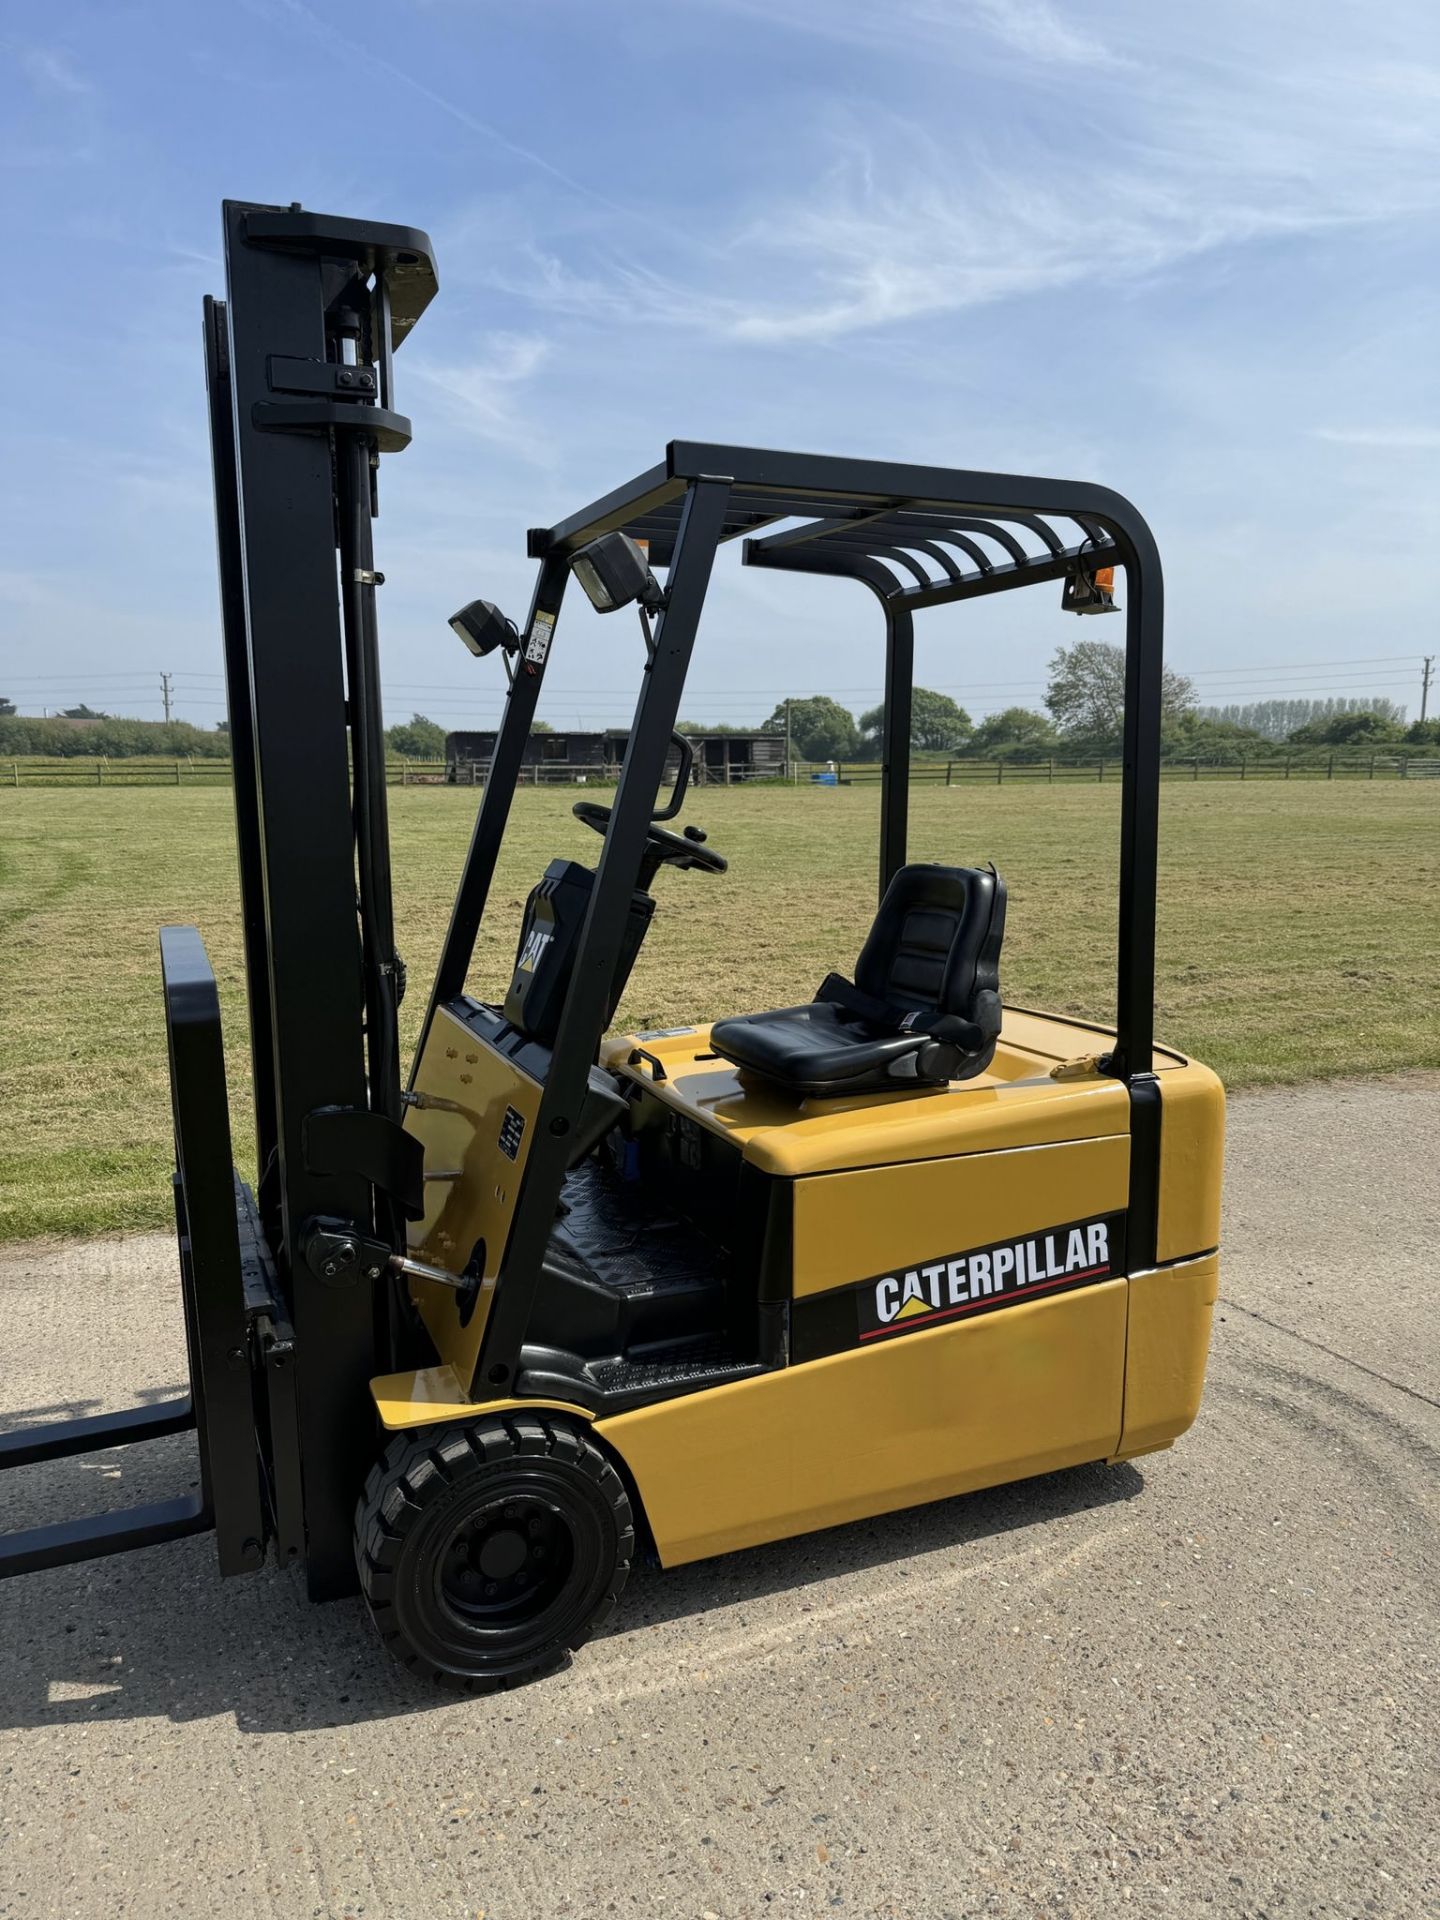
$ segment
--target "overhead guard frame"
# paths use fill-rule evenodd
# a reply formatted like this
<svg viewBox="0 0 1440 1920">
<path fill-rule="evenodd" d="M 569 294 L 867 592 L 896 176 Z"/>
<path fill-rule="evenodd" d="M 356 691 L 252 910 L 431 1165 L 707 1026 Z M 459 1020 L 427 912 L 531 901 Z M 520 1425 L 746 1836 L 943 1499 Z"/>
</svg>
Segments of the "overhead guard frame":
<svg viewBox="0 0 1440 1920">
<path fill-rule="evenodd" d="M 550 528 L 530 530 L 526 550 L 541 563 L 525 635 L 541 612 L 557 622 L 574 552 L 604 532 L 619 530 L 648 543 L 651 566 L 669 571 L 667 601 L 642 680 L 617 793 L 577 951 L 495 1297 L 472 1384 L 477 1394 L 502 1390 L 513 1380 L 568 1159 L 568 1127 L 583 1095 L 656 791 L 661 783 L 714 557 L 720 545 L 742 538 L 746 564 L 855 579 L 878 597 L 886 625 L 886 697 L 882 763 L 881 888 L 906 861 L 914 612 L 1062 577 L 1101 564 L 1125 569 L 1125 715 L 1123 735 L 1115 1046 L 1106 1069 L 1129 1089 L 1132 1114 L 1128 1244 L 1136 1269 L 1153 1264 L 1159 1168 L 1159 1100 L 1152 1063 L 1163 582 L 1158 549 L 1145 519 L 1123 495 L 1086 483 L 677 441 L 658 465 Z M 462 996 L 551 648 L 513 677 L 427 1015 Z M 1050 522 L 1071 521 L 1082 538 L 1068 541 Z"/>
</svg>

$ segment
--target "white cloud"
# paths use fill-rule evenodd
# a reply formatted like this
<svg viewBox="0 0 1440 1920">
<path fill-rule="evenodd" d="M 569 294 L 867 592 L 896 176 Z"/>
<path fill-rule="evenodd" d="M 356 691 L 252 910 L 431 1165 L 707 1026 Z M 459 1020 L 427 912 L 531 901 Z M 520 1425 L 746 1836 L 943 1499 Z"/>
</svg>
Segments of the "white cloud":
<svg viewBox="0 0 1440 1920">
<path fill-rule="evenodd" d="M 1061 15 L 1045 0 L 891 0 L 888 6 L 876 6 L 873 0 L 716 0 L 721 10 L 763 21 L 765 26 L 851 45 L 887 48 L 911 59 L 941 54 L 962 62 L 976 58 L 977 36 L 1032 64 L 1086 67 L 1115 67 L 1126 63 L 1114 52 Z"/>
<path fill-rule="evenodd" d="M 1440 449 L 1440 427 L 1414 426 L 1376 426 L 1348 428 L 1318 428 L 1313 430 L 1313 437 L 1339 445 L 1396 451 Z"/>
<path fill-rule="evenodd" d="M 43 95 L 82 96 L 94 92 L 93 84 L 82 74 L 66 54 L 57 49 L 33 46 L 20 50 L 19 64 L 34 90 Z"/>
<path fill-rule="evenodd" d="M 449 364 L 418 356 L 408 360 L 407 376 L 440 391 L 460 408 L 465 435 L 498 446 L 537 465 L 549 464 L 549 437 L 525 417 L 518 403 L 521 390 L 541 366 L 548 352 L 547 342 L 537 336 L 496 332 L 484 338 L 475 358 Z"/>
<path fill-rule="evenodd" d="M 1296 36 L 1284 21 L 1221 1 L 1204 28 L 1115 5 L 1103 45 L 1068 26 L 1041 0 L 970 0 L 963 17 L 1045 66 L 1123 63 L 1125 72 L 1076 78 L 1060 96 L 1044 73 L 1014 77 L 1013 116 L 962 113 L 949 120 L 896 103 L 895 89 L 879 84 L 862 109 L 833 99 L 818 107 L 820 136 L 797 134 L 795 152 L 820 156 L 788 190 L 736 211 L 725 226 L 697 217 L 704 246 L 656 233 L 644 267 L 627 256 L 632 234 L 617 226 L 615 251 L 593 227 L 545 247 L 523 244 L 500 269 L 502 284 L 546 310 L 602 322 L 648 323 L 753 342 L 820 341 L 1050 291 L 1101 273 L 1108 282 L 1139 281 L 1189 259 L 1272 240 L 1432 217 L 1440 208 L 1440 72 L 1412 56 L 1423 40 L 1398 18 L 1361 61 L 1331 34 Z M 898 11 L 787 0 L 770 13 L 767 23 L 853 40 L 882 34 L 897 54 L 912 33 L 938 46 L 962 12 L 951 0 L 912 0 Z M 752 0 L 720 0 L 727 10 L 751 8 Z"/>
<path fill-rule="evenodd" d="M 1032 60 L 1047 61 L 1070 66 L 1114 67 L 1124 63 L 1100 42 L 1062 19 L 1045 0 L 971 0 L 971 11 L 995 38 Z M 943 4 L 925 10 L 932 14 L 950 11 Z"/>
</svg>

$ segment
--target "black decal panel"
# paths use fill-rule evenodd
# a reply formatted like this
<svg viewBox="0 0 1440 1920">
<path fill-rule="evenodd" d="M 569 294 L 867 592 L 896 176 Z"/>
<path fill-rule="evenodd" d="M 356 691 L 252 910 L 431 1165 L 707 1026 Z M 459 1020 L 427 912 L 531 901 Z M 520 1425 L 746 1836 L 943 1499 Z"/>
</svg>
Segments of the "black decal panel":
<svg viewBox="0 0 1440 1920">
<path fill-rule="evenodd" d="M 792 1312 L 792 1360 L 799 1362 L 854 1348 L 881 1344 L 894 1338 L 1094 1285 L 1126 1273 L 1124 1212 L 1099 1215 L 922 1261 L 855 1284 L 794 1300 Z"/>
<path fill-rule="evenodd" d="M 512 1106 L 507 1106 L 501 1124 L 498 1143 L 501 1151 L 514 1162 L 517 1158 L 525 1127 L 524 1117 Z"/>
</svg>

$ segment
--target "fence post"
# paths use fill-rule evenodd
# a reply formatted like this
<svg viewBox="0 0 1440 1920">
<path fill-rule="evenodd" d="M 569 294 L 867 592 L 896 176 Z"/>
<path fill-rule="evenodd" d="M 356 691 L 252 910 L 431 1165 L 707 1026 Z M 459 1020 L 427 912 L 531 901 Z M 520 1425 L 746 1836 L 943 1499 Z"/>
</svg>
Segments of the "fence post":
<svg viewBox="0 0 1440 1920">
<path fill-rule="evenodd" d="M 1003 784 L 1003 768 L 1004 764 L 1003 759 L 997 759 L 997 785 Z"/>
<path fill-rule="evenodd" d="M 1290 776 L 1290 771 L 1291 761 L 1288 755 L 1284 762 L 1284 777 L 1287 781 Z"/>
<path fill-rule="evenodd" d="M 1375 756 L 1373 752 L 1370 757 L 1368 778 L 1373 781 L 1375 774 Z"/>
<path fill-rule="evenodd" d="M 945 783 L 947 788 L 951 787 L 953 779 L 953 760 L 947 762 L 946 775 L 946 779 Z"/>
<path fill-rule="evenodd" d="M 1048 784 L 1053 784 L 1054 780 L 1054 759 L 1053 755 L 1048 758 Z"/>
<path fill-rule="evenodd" d="M 13 785 L 17 790 L 20 786 L 20 772 L 18 759 L 12 762 Z"/>
<path fill-rule="evenodd" d="M 181 761 L 177 758 L 175 765 L 175 783 L 178 788 L 181 784 Z"/>
<path fill-rule="evenodd" d="M 1404 778 L 1408 777 L 1409 756 L 1405 755 L 1400 757 L 1399 763 L 1400 777 Z M 16 783 L 18 786 L 18 764 L 17 767 L 17 779 Z"/>
<path fill-rule="evenodd" d="M 1192 781 L 1198 782 L 1200 771 L 1200 762 L 1198 754 L 1193 763 Z"/>
<path fill-rule="evenodd" d="M 1242 753 L 1239 757 L 1240 774 L 1240 778 L 1242 782 L 1246 779 L 1246 757 Z"/>
<path fill-rule="evenodd" d="M 1097 779 L 1099 783 L 1103 783 L 1105 762 L 1102 757 L 1099 763 Z"/>
<path fill-rule="evenodd" d="M 97 764 L 96 768 L 97 778 L 97 786 L 103 785 L 103 760 L 97 758 Z"/>
<path fill-rule="evenodd" d="M 1328 759 L 1327 776 L 1327 780 L 1333 780 L 1334 774 L 1334 767 L 1335 761 L 1333 751 Z"/>
</svg>

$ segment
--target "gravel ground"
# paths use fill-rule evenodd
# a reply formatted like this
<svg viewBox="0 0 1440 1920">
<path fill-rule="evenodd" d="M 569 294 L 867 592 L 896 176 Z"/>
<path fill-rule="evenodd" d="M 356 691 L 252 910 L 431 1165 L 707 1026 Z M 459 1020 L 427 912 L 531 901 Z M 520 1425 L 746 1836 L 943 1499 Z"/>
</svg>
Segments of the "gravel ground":
<svg viewBox="0 0 1440 1920">
<path fill-rule="evenodd" d="M 1196 1429 L 1171 1452 L 1112 1469 L 1083 1470 L 673 1572 L 636 1574 L 615 1625 L 564 1674 L 490 1703 L 420 1693 L 379 1654 L 357 1601 L 312 1609 L 288 1576 L 219 1582 L 205 1539 L 0 1585 L 0 1915 L 255 1915 L 457 1920 L 648 1914 L 715 1920 L 826 1912 L 911 1920 L 977 1915 L 1440 1915 L 1436 1531 L 1440 1358 L 1432 1279 L 1440 1230 L 1440 1076 L 1389 1082 L 1247 1096 L 1233 1102 L 1226 1258 L 1206 1402 Z M 171 1244 L 149 1236 L 69 1248 L 6 1250 L 5 1418 L 88 1410 L 175 1388 L 182 1368 Z M 8 1474 L 0 1525 L 176 1490 L 194 1476 L 187 1437 L 115 1454 Z"/>
</svg>

